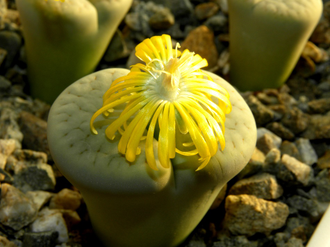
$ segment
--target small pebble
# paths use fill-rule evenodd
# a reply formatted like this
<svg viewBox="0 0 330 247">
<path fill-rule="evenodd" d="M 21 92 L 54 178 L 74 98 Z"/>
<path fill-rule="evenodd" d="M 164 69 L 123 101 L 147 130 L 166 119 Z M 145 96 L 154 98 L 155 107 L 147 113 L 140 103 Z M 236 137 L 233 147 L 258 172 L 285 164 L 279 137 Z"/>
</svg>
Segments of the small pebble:
<svg viewBox="0 0 330 247">
<path fill-rule="evenodd" d="M 4 183 L 5 184 L 1 184 L 1 193 L 0 216 L 0 223 L 5 226 L 9 227 L 17 231 L 21 229 L 31 223 L 37 216 L 37 207 L 30 198 L 29 198 L 16 188 L 8 184 Z"/>
<path fill-rule="evenodd" d="M 32 223 L 30 227 L 32 232 L 38 233 L 43 232 L 56 232 L 58 233 L 58 237 L 56 241 L 58 243 L 65 243 L 67 242 L 69 238 L 68 231 L 65 221 L 62 215 L 62 213 L 57 210 L 51 210 L 47 208 L 45 208 L 41 211 L 40 211 L 38 216 L 34 222 Z"/>
<path fill-rule="evenodd" d="M 280 197 L 283 193 L 283 189 L 282 188 L 277 182 L 276 177 L 270 174 L 265 173 L 261 173 L 250 177 L 245 179 L 242 179 L 235 183 L 230 189 L 228 193 L 230 195 L 237 195 L 244 194 L 253 195 L 259 198 L 266 199 L 276 199 Z"/>
<path fill-rule="evenodd" d="M 280 165 L 278 170 L 277 177 L 285 182 L 290 183 L 299 183 L 305 186 L 307 186 L 310 182 L 313 177 L 313 171 L 310 166 L 309 166 L 286 154 L 284 154 L 281 159 Z"/>
<path fill-rule="evenodd" d="M 58 193 L 54 196 L 52 198 L 50 202 L 49 208 L 52 209 L 69 209 L 74 211 L 78 209 L 80 207 L 82 198 L 81 194 L 79 192 L 64 188 Z"/>
<path fill-rule="evenodd" d="M 317 154 L 316 153 L 309 140 L 308 139 L 300 138 L 299 139 L 295 141 L 297 147 L 299 151 L 302 162 L 303 162 L 308 165 L 312 165 L 317 162 L 318 158 Z"/>
<path fill-rule="evenodd" d="M 202 20 L 206 19 L 214 15 L 219 11 L 219 7 L 216 3 L 212 2 L 206 2 L 208 3 L 204 3 L 198 4 L 195 8 L 195 14 L 197 18 L 197 19 Z"/>
<path fill-rule="evenodd" d="M 268 234 L 272 231 L 280 228 L 284 225 L 289 214 L 289 209 L 287 205 L 281 202 L 273 202 L 258 198 L 252 195 L 228 195 L 226 199 L 225 206 L 225 210 L 226 212 L 224 221 L 228 229 L 232 234 L 237 235 L 244 235 L 251 236 L 257 233 L 263 233 Z"/>
<path fill-rule="evenodd" d="M 216 47 L 214 41 L 214 35 L 212 31 L 207 27 L 203 25 L 192 30 L 188 35 L 181 45 L 181 50 L 183 50 L 187 49 L 198 54 L 202 57 L 206 59 L 208 62 L 208 67 L 205 68 L 211 68 L 215 66 L 216 66 L 219 55 Z"/>
</svg>

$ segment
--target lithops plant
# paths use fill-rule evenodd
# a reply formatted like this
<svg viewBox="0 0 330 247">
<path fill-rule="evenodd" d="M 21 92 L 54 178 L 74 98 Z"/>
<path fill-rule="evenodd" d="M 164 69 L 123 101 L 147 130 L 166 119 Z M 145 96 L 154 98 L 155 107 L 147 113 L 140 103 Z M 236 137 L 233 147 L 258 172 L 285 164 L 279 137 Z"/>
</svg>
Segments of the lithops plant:
<svg viewBox="0 0 330 247">
<path fill-rule="evenodd" d="M 112 37 L 120 22 L 130 7 L 132 0 L 64 0 L 59 1 L 51 0 L 16 0 L 16 2 L 22 24 L 27 58 L 28 74 L 30 89 L 32 95 L 51 104 L 59 94 L 69 85 L 78 79 L 88 74 L 93 72 L 105 51 Z"/>
<path fill-rule="evenodd" d="M 69 181 L 80 190 L 87 206 L 94 229 L 106 246 L 117 246 L 130 247 L 134 246 L 161 247 L 177 246 L 189 235 L 206 213 L 223 186 L 245 166 L 253 152 L 256 140 L 256 127 L 252 113 L 239 93 L 229 84 L 217 75 L 201 70 L 201 68 L 207 66 L 207 61 L 187 50 L 179 53 L 178 46 L 173 50 L 170 36 L 164 35 L 146 39 L 136 47 L 136 54 L 144 63 L 135 64 L 130 71 L 126 69 L 106 69 L 87 76 L 77 81 L 64 90 L 51 107 L 48 122 L 48 137 L 50 149 L 54 160 L 60 170 Z"/>
<path fill-rule="evenodd" d="M 322 12 L 322 0 L 232 0 L 228 1 L 229 9 L 230 41 L 230 82 L 242 91 L 249 90 L 255 91 L 265 88 L 277 88 L 283 84 L 288 78 L 293 70 L 308 40 L 319 20 Z"/>
</svg>

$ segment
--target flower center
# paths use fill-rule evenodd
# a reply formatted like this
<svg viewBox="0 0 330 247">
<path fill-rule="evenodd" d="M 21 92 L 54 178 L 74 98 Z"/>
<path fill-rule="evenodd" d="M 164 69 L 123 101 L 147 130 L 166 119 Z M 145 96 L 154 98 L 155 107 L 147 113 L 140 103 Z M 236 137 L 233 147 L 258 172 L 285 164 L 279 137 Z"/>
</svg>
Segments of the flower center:
<svg viewBox="0 0 330 247">
<path fill-rule="evenodd" d="M 124 155 L 129 162 L 134 162 L 141 151 L 140 142 L 145 140 L 145 147 L 146 161 L 151 168 L 157 170 L 157 161 L 164 167 L 169 167 L 171 159 L 175 158 L 176 153 L 185 156 L 199 155 L 201 163 L 197 170 L 201 169 L 207 165 L 212 156 L 216 154 L 220 145 L 221 151 L 225 146 L 224 132 L 225 115 L 231 111 L 231 105 L 228 92 L 212 80 L 211 76 L 200 69 L 207 66 L 207 61 L 196 54 L 185 49 L 182 53 L 177 50 L 178 46 L 173 51 L 170 35 L 154 36 L 145 40 L 136 47 L 136 56 L 144 62 L 133 65 L 128 75 L 115 79 L 103 97 L 103 105 L 93 116 L 90 122 L 91 130 L 94 134 L 98 134 L 93 124 L 97 116 L 103 113 L 107 116 L 119 105 L 126 104 L 119 117 L 108 126 L 105 132 L 107 137 L 113 140 L 117 131 L 121 136 L 118 146 L 118 152 Z M 188 143 L 177 140 L 177 132 L 191 137 Z M 154 139 L 158 140 L 158 160 L 154 154 Z"/>
<path fill-rule="evenodd" d="M 159 95 L 160 95 L 166 100 L 170 101 L 170 102 L 174 101 L 177 97 L 179 93 L 180 75 L 180 70 L 178 69 L 179 59 L 175 58 L 171 58 L 170 60 L 163 71 L 161 71 L 161 75 L 159 76 L 158 80 L 160 80 L 159 85 L 159 91 L 158 89 Z"/>
</svg>

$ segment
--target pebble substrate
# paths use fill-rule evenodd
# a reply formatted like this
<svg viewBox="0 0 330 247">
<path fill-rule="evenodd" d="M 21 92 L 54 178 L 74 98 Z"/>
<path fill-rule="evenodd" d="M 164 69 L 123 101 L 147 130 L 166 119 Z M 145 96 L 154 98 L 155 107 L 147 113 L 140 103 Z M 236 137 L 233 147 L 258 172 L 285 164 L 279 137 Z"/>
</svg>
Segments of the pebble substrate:
<svg viewBox="0 0 330 247">
<path fill-rule="evenodd" d="M 292 75 L 281 88 L 242 93 L 255 117 L 258 129 L 258 138 L 256 150 L 246 168 L 231 181 L 218 197 L 211 209 L 182 247 L 259 247 L 263 246 L 290 247 L 305 246 L 328 205 L 330 201 L 330 52 L 330 4 L 324 1 L 324 13 Z M 0 212 L 0 246 L 100 246 L 93 233 L 86 208 L 80 193 L 59 173 L 51 158 L 46 140 L 47 116 L 50 105 L 29 96 L 24 51 L 24 40 L 14 0 L 0 0 L 0 177 L 1 189 Z M 136 61 L 132 53 L 134 46 L 146 38 L 164 33 L 168 33 L 185 48 L 196 52 L 209 61 L 208 70 L 216 73 L 227 79 L 230 72 L 228 26 L 228 12 L 226 0 L 216 0 L 207 2 L 199 0 L 177 0 L 159 1 L 152 2 L 136 1 L 120 26 L 98 68 L 125 67 Z"/>
</svg>

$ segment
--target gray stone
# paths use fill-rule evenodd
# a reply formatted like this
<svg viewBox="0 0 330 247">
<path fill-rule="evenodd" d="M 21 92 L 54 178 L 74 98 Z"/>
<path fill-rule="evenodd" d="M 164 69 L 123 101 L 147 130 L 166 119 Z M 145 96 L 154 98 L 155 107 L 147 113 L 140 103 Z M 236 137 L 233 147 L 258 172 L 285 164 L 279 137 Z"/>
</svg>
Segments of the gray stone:
<svg viewBox="0 0 330 247">
<path fill-rule="evenodd" d="M 149 19 L 149 23 L 150 27 L 154 30 L 165 30 L 171 27 L 175 22 L 174 16 L 172 14 L 169 8 L 161 8 L 157 10 L 157 12 L 152 15 Z"/>
<path fill-rule="evenodd" d="M 299 139 L 295 141 L 297 147 L 299 151 L 302 162 L 303 162 L 308 165 L 312 165 L 317 162 L 318 158 L 317 154 L 316 153 L 309 140 L 308 139 L 300 138 Z"/>
<path fill-rule="evenodd" d="M 164 3 L 160 4 L 157 4 L 151 1 L 146 2 L 139 2 L 132 7 L 131 12 L 127 14 L 125 18 L 125 22 L 131 29 L 135 31 L 135 38 L 142 41 L 144 38 L 154 36 L 154 30 L 162 30 L 167 29 L 174 24 L 174 18 L 172 13 L 170 9 L 163 6 Z M 175 5 L 176 9 L 179 7 Z"/>
<path fill-rule="evenodd" d="M 47 208 L 44 208 L 43 210 L 39 212 L 38 216 L 34 222 L 30 225 L 31 232 L 57 232 L 58 234 L 58 238 L 56 239 L 56 243 L 65 243 L 67 242 L 69 238 L 68 231 L 64 218 L 62 217 L 62 213 L 57 210 L 51 210 Z"/>
<path fill-rule="evenodd" d="M 31 165 L 23 167 L 21 170 L 14 175 L 14 186 L 18 188 L 24 192 L 30 191 L 41 190 L 54 190 L 56 182 L 53 170 L 51 166 L 47 164 L 38 164 L 36 165 Z"/>
<path fill-rule="evenodd" d="M 1 192 L 0 215 L 0 221 L 2 225 L 9 227 L 17 231 L 21 229 L 29 224 L 36 218 L 37 214 L 37 208 L 33 201 L 16 188 L 8 184 L 1 184 Z"/>
<path fill-rule="evenodd" d="M 287 199 L 287 200 L 288 205 L 299 211 L 301 211 L 308 214 L 313 218 L 315 219 L 320 218 L 320 214 L 318 210 L 318 206 L 316 202 L 314 200 L 310 199 L 298 195 L 294 195 Z"/>
<path fill-rule="evenodd" d="M 278 166 L 277 177 L 283 181 L 288 183 L 289 184 L 302 185 L 307 186 L 311 181 L 313 177 L 313 171 L 310 166 L 309 166 L 286 154 L 285 153 L 282 157 L 280 162 Z"/>
<path fill-rule="evenodd" d="M 23 240 L 23 244 L 24 246 L 43 247 L 55 247 L 56 245 L 56 240 L 58 237 L 58 232 L 54 231 L 48 231 L 44 232 L 35 232 L 37 233 L 31 232 L 26 232 L 24 235 Z"/>
<path fill-rule="evenodd" d="M 245 179 L 240 180 L 233 185 L 230 189 L 228 193 L 230 195 L 235 195 L 244 194 L 253 195 L 259 198 L 266 199 L 276 199 L 280 197 L 283 193 L 283 189 L 282 188 L 277 182 L 276 177 L 270 174 L 265 173 L 261 173 Z"/>
<path fill-rule="evenodd" d="M 284 225 L 289 214 L 289 209 L 287 205 L 283 203 L 279 202 L 273 202 L 264 200 L 251 195 L 229 195 L 226 199 L 225 207 L 226 215 L 225 213 L 224 223 L 226 227 L 232 234 L 237 235 L 244 235 L 251 236 L 257 233 L 263 233 L 268 234 L 272 231 L 280 228 Z"/>
</svg>

